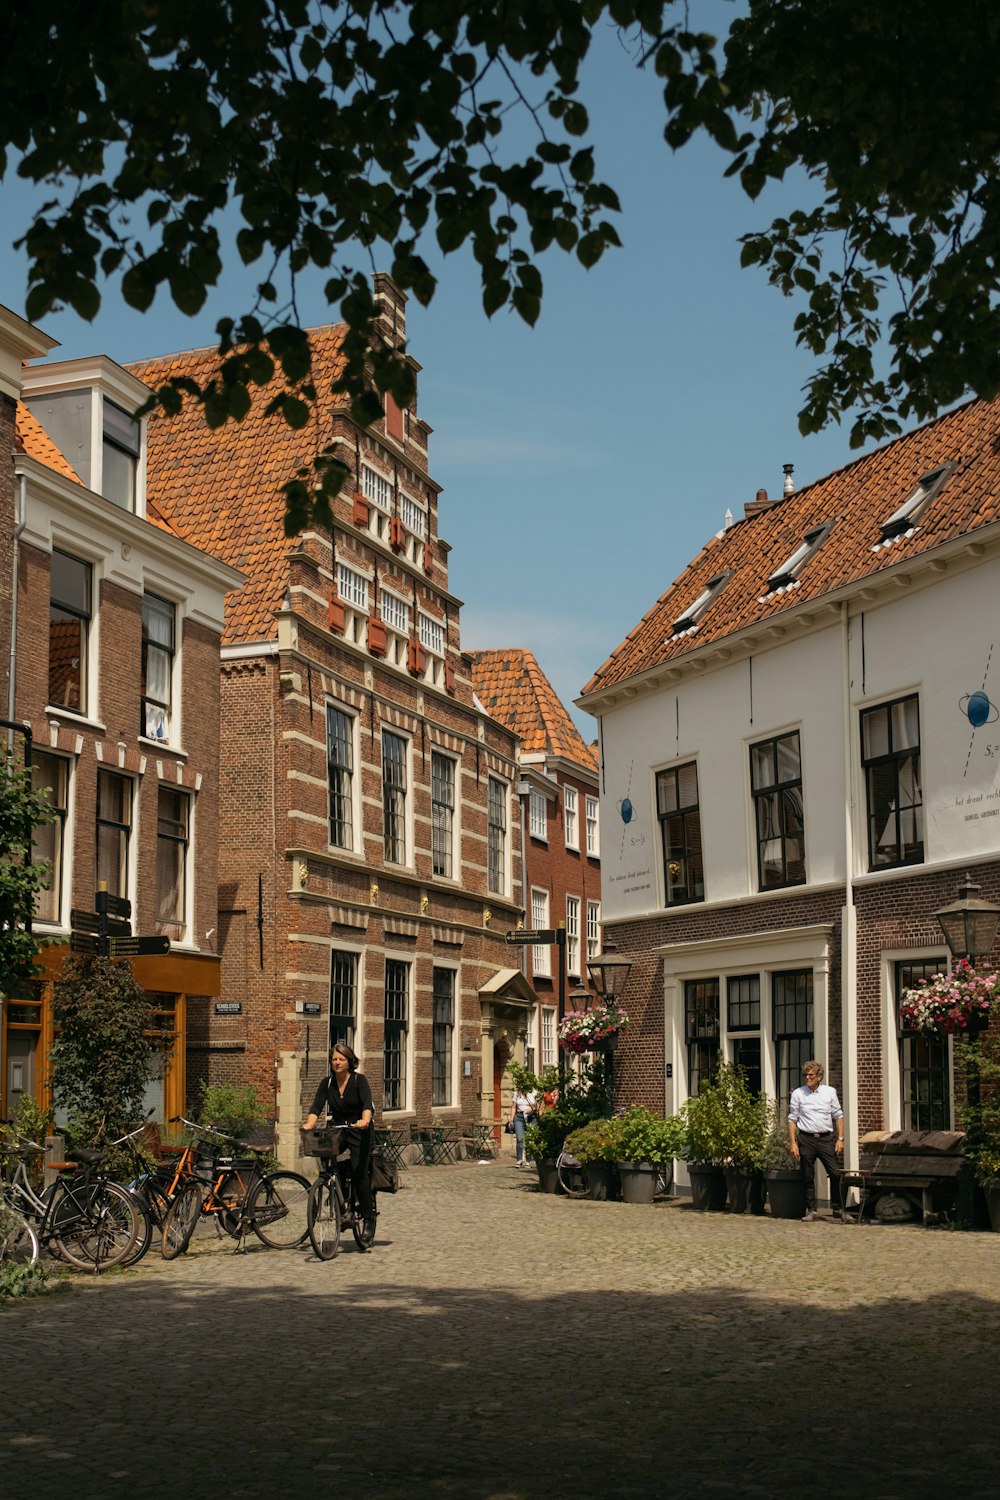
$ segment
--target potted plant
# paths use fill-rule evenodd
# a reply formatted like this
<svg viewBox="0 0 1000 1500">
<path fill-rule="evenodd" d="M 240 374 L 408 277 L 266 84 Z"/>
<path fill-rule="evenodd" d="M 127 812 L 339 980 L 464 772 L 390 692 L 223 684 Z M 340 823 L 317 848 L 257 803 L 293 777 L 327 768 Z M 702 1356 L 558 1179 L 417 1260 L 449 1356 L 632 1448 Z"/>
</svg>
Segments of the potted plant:
<svg viewBox="0 0 1000 1500">
<path fill-rule="evenodd" d="M 661 1117 L 640 1106 L 632 1106 L 623 1117 L 611 1122 L 617 1153 L 616 1163 L 620 1179 L 623 1202 L 650 1204 L 654 1200 L 658 1175 L 683 1153 L 685 1138 L 684 1124 L 680 1116 Z"/>
<path fill-rule="evenodd" d="M 723 1060 L 698 1095 L 687 1100 L 682 1112 L 686 1128 L 686 1155 L 692 1183 L 692 1195 L 696 1207 L 717 1211 L 724 1207 L 727 1193 L 731 1212 L 744 1213 L 749 1205 L 753 1212 L 763 1212 L 763 1185 L 758 1164 L 767 1133 L 768 1108 L 765 1096 L 751 1092 L 742 1069 Z"/>
<path fill-rule="evenodd" d="M 591 1199 L 603 1201 L 613 1197 L 617 1186 L 614 1165 L 618 1155 L 615 1122 L 602 1118 L 595 1118 L 570 1133 L 565 1140 L 564 1149 L 579 1161 L 585 1170 Z"/>
<path fill-rule="evenodd" d="M 965 1132 L 964 1153 L 967 1163 L 966 1170 L 972 1180 L 964 1194 L 960 1188 L 959 1214 L 970 1227 L 985 1226 L 987 1219 L 993 1231 L 1000 1232 L 1000 1035 L 990 1029 L 981 1036 L 964 1031 L 956 1035 L 953 1051 L 956 1081 L 956 1110 L 959 1122 Z M 981 1199 L 975 1189 L 981 1189 Z"/>
<path fill-rule="evenodd" d="M 805 1183 L 799 1166 L 792 1152 L 785 1113 L 776 1102 L 772 1102 L 769 1111 L 769 1124 L 760 1159 L 771 1217 L 801 1220 L 806 1212 L 806 1194 Z"/>
<path fill-rule="evenodd" d="M 557 1035 L 560 1046 L 566 1050 L 578 1054 L 598 1049 L 616 1042 L 619 1031 L 629 1024 L 629 1017 L 615 1005 L 613 1001 L 600 1001 L 588 1010 L 568 1011 L 559 1023 Z"/>
</svg>

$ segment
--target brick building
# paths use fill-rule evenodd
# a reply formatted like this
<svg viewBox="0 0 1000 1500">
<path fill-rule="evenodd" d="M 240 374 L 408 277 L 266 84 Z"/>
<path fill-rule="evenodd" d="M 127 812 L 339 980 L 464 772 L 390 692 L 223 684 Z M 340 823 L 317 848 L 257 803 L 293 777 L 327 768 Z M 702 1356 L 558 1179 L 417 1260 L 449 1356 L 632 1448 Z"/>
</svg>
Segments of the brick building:
<svg viewBox="0 0 1000 1500">
<path fill-rule="evenodd" d="M 786 1100 L 805 1058 L 818 1055 L 843 1095 L 850 1157 L 861 1130 L 951 1126 L 955 1081 L 948 1041 L 901 1031 L 897 1017 L 900 991 L 949 962 L 934 911 L 954 899 L 966 869 L 991 901 L 1000 898 L 1000 729 L 996 597 L 1000 576 L 1000 405 L 974 401 L 798 491 L 771 500 L 761 491 L 740 520 L 716 534 L 589 682 L 579 703 L 599 718 L 604 922 L 634 965 L 624 997 L 633 1022 L 618 1053 L 626 1093 L 651 1105 L 677 1109 L 721 1054 L 743 1065 L 756 1085 Z"/>
<path fill-rule="evenodd" d="M 559 950 L 544 944 L 523 948 L 522 966 L 538 997 L 538 1011 L 529 1021 L 527 1048 L 529 1066 L 543 1068 L 557 1063 L 556 1023 L 564 1010 L 588 1002 L 567 997 L 582 988 L 594 995 L 586 964 L 601 948 L 601 889 L 597 768 L 594 750 L 586 744 L 531 652 L 522 648 L 471 652 L 474 692 L 485 709 L 517 735 L 520 741 L 517 793 L 524 854 L 525 925 L 534 930 L 565 929 L 565 994 L 560 995 Z"/>
<path fill-rule="evenodd" d="M 477 707 L 460 641 L 460 602 L 448 589 L 448 545 L 438 534 L 438 488 L 428 470 L 428 427 L 414 404 L 404 412 L 389 398 L 384 419 L 361 431 L 337 396 L 320 401 L 307 427 L 297 432 L 265 413 L 264 390 L 245 419 L 212 432 L 196 406 L 149 426 L 148 471 L 164 513 L 177 531 L 247 574 L 247 585 L 228 600 L 222 657 L 222 773 L 219 942 L 222 961 L 221 1001 L 190 1016 L 188 1049 L 191 1077 L 252 1082 L 275 1116 L 281 1154 L 295 1157 L 298 1123 L 324 1068 L 331 1039 L 347 1038 L 360 1054 L 383 1124 L 404 1125 L 500 1117 L 506 1063 L 524 1037 L 535 997 L 502 940 L 522 914 L 521 850 L 514 795 L 516 739 Z M 335 502 L 333 525 L 285 539 L 282 485 L 332 441 L 356 480 Z M 217 354 L 208 348 L 142 363 L 133 372 L 154 387 L 175 376 L 210 378 Z M 399 347 L 405 342 L 405 299 L 385 276 L 378 276 L 379 337 Z M 312 330 L 313 380 L 328 392 L 338 364 L 341 329 Z"/>
<path fill-rule="evenodd" d="M 12 457 L 0 466 L 0 535 L 6 554 L 3 613 L 7 717 L 31 729 L 33 782 L 48 792 L 58 820 L 38 832 L 37 852 L 52 862 L 52 882 L 37 903 L 35 930 L 44 940 L 41 982 L 33 997 L 4 997 L 1 1114 L 8 1117 L 24 1092 L 48 1102 L 47 1059 L 52 1037 L 51 982 L 63 965 L 73 910 L 93 912 L 98 882 L 131 907 L 133 932 L 169 938 L 170 952 L 130 961 L 155 1010 L 157 1028 L 174 1038 L 162 1075 L 150 1087 L 150 1103 L 167 1115 L 183 1106 L 186 1088 L 184 1046 L 189 1008 L 204 1007 L 218 991 L 219 965 L 211 940 L 217 921 L 219 655 L 225 593 L 239 585 L 240 574 L 177 537 L 146 498 L 144 422 L 134 416 L 149 394 L 138 380 L 104 357 L 21 366 L 50 352 L 53 341 L 5 309 L 0 309 L 0 451 Z"/>
</svg>

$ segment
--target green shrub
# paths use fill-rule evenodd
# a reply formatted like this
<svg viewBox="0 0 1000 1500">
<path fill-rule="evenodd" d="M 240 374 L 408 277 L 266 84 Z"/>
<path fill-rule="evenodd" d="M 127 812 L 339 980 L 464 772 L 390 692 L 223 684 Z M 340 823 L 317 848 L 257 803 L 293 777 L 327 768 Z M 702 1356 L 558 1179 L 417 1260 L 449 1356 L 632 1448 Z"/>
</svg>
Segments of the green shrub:
<svg viewBox="0 0 1000 1500">
<path fill-rule="evenodd" d="M 564 1148 L 582 1164 L 594 1162 L 613 1162 L 619 1159 L 619 1155 L 614 1121 L 598 1117 L 571 1132 L 565 1139 Z"/>
<path fill-rule="evenodd" d="M 242 1138 L 266 1123 L 267 1117 L 253 1086 L 228 1083 L 217 1085 L 209 1085 L 202 1081 L 200 1085 L 201 1097 L 198 1119 L 201 1124 L 233 1137 Z"/>
<path fill-rule="evenodd" d="M 687 1136 L 683 1118 L 677 1115 L 663 1118 L 640 1106 L 633 1106 L 621 1117 L 610 1122 L 617 1150 L 616 1160 L 634 1162 L 648 1161 L 656 1165 L 664 1165 L 683 1155 Z"/>
<path fill-rule="evenodd" d="M 769 1104 L 768 1129 L 758 1164 L 763 1170 L 795 1170 L 798 1164 L 792 1152 L 789 1138 L 786 1113 L 775 1100 Z"/>
<path fill-rule="evenodd" d="M 769 1127 L 769 1105 L 765 1095 L 752 1093 L 747 1084 L 744 1071 L 728 1062 L 721 1062 L 709 1081 L 703 1084 L 699 1093 L 686 1101 L 681 1111 L 686 1133 L 684 1157 L 691 1162 L 750 1167 L 759 1164 Z"/>
<path fill-rule="evenodd" d="M 0 1267 L 0 1300 L 37 1295 L 52 1288 L 52 1279 L 44 1264 L 40 1260 L 33 1265 L 4 1262 Z"/>
<path fill-rule="evenodd" d="M 70 1123 L 90 1146 L 128 1132 L 141 1116 L 146 1086 L 162 1059 L 149 1040 L 150 1016 L 148 999 L 126 963 L 103 958 L 70 958 L 53 988 L 53 1014 L 58 1036 L 50 1053 L 54 1102 L 66 1110 Z"/>
</svg>

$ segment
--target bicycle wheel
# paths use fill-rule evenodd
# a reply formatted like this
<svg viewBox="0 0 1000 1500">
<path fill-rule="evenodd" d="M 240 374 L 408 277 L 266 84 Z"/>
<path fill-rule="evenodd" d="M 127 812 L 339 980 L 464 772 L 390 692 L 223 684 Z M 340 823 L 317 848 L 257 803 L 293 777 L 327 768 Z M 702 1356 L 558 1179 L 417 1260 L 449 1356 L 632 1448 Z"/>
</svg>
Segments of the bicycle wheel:
<svg viewBox="0 0 1000 1500">
<path fill-rule="evenodd" d="M 258 1237 L 264 1244 L 274 1248 L 293 1248 L 302 1244 L 308 1233 L 308 1205 L 310 1186 L 306 1179 L 291 1171 L 276 1171 L 264 1177 L 253 1192 L 248 1205 L 248 1216 Z"/>
<path fill-rule="evenodd" d="M 132 1197 L 119 1185 L 108 1180 L 66 1190 L 66 1201 L 58 1207 L 59 1225 L 56 1235 L 59 1252 L 74 1268 L 93 1273 L 108 1269 L 123 1262 L 131 1250 L 139 1232 L 139 1215 Z"/>
<path fill-rule="evenodd" d="M 557 1161 L 557 1171 L 559 1184 L 563 1192 L 571 1198 L 582 1198 L 588 1196 L 589 1192 L 585 1171 L 575 1157 L 566 1152 L 561 1152 Z"/>
<path fill-rule="evenodd" d="M 673 1161 L 656 1166 L 654 1194 L 655 1199 L 671 1195 L 673 1183 Z"/>
<path fill-rule="evenodd" d="M 149 1249 L 152 1239 L 154 1226 L 152 1212 L 150 1206 L 140 1193 L 127 1189 L 139 1216 L 139 1226 L 134 1244 L 122 1261 L 122 1265 L 127 1267 L 137 1264 Z"/>
<path fill-rule="evenodd" d="M 0 1203 L 0 1268 L 18 1265 L 29 1267 L 36 1263 L 39 1253 L 39 1242 L 34 1229 L 22 1215 L 4 1203 Z"/>
<path fill-rule="evenodd" d="M 308 1233 L 313 1250 L 320 1260 L 329 1260 L 337 1255 L 340 1239 L 340 1204 L 336 1184 L 329 1176 L 321 1175 L 312 1184 L 309 1191 L 307 1210 Z"/>
<path fill-rule="evenodd" d="M 185 1251 L 193 1234 L 201 1212 L 202 1198 L 202 1185 L 197 1181 L 189 1180 L 180 1187 L 165 1217 L 161 1238 L 161 1253 L 166 1260 L 173 1260 Z"/>
</svg>

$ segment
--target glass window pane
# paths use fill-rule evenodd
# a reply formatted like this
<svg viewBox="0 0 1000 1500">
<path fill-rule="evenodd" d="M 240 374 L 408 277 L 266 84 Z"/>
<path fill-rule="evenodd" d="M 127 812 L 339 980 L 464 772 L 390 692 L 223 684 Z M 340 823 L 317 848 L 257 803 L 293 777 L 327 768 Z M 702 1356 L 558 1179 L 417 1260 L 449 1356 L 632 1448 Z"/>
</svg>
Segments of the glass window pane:
<svg viewBox="0 0 1000 1500">
<path fill-rule="evenodd" d="M 794 734 L 782 737 L 777 742 L 777 781 L 782 784 L 800 778 L 801 773 L 799 736 L 797 732 Z"/>
<path fill-rule="evenodd" d="M 863 756 L 866 761 L 886 755 L 889 751 L 888 716 L 885 707 L 867 711 L 862 715 Z"/>
<path fill-rule="evenodd" d="M 775 782 L 773 742 L 769 742 L 751 747 L 751 762 L 752 784 L 754 789 L 772 787 Z"/>
<path fill-rule="evenodd" d="M 919 746 L 919 720 L 918 701 L 915 696 L 892 704 L 892 749 L 897 752 L 904 749 L 912 749 Z"/>
</svg>

